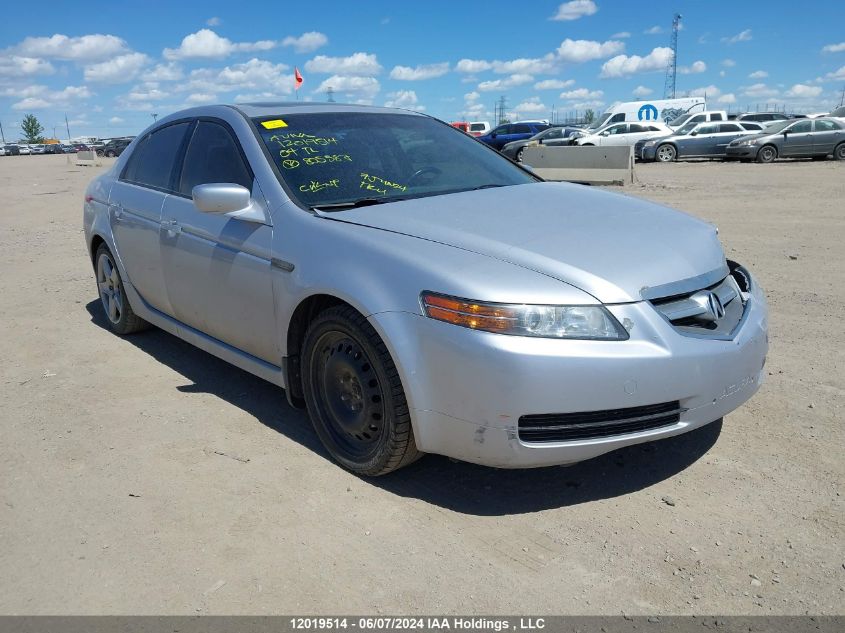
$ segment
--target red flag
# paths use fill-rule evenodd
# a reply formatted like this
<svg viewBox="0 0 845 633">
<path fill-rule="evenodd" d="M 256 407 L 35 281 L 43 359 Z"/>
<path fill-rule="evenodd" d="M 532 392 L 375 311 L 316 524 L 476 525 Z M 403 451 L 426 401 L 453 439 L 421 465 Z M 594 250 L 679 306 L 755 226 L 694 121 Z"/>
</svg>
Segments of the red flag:
<svg viewBox="0 0 845 633">
<path fill-rule="evenodd" d="M 298 90 L 301 86 L 304 80 L 299 70 L 295 66 L 295 90 Z"/>
</svg>

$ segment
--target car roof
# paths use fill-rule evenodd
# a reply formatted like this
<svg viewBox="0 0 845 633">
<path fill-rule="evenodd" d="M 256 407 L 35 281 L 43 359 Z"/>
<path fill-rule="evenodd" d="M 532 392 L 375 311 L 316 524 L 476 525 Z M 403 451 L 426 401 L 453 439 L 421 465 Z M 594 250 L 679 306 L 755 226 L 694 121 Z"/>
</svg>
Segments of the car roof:
<svg viewBox="0 0 845 633">
<path fill-rule="evenodd" d="M 248 117 L 257 117 L 300 113 L 363 112 L 392 113 L 425 116 L 417 112 L 399 108 L 390 108 L 364 105 L 318 102 L 296 102 L 257 102 L 237 104 L 229 106 L 241 112 Z M 197 108 L 190 111 L 201 110 L 203 108 Z"/>
</svg>

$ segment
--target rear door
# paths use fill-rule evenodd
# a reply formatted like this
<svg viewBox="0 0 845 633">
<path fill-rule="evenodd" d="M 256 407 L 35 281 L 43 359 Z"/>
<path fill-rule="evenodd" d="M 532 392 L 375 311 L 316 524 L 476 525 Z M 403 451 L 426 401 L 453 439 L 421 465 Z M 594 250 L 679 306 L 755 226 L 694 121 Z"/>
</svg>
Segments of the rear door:
<svg viewBox="0 0 845 633">
<path fill-rule="evenodd" d="M 162 208 L 170 190 L 175 167 L 190 123 L 183 121 L 158 128 L 139 141 L 110 192 L 109 201 L 109 217 L 118 257 L 122 263 L 129 281 L 144 301 L 154 308 L 167 314 L 172 314 L 162 271 L 159 235 Z"/>
<path fill-rule="evenodd" d="M 832 153 L 837 145 L 845 139 L 845 132 L 839 123 L 828 119 L 814 119 L 813 143 L 812 154 L 826 156 Z"/>
<path fill-rule="evenodd" d="M 697 126 L 682 142 L 678 143 L 679 157 L 706 157 L 712 154 L 714 144 L 719 131 L 719 124 L 703 124 Z"/>
<path fill-rule="evenodd" d="M 812 120 L 806 119 L 798 122 L 792 125 L 783 132 L 783 140 L 781 149 L 779 155 L 785 157 L 807 156 L 812 154 L 813 148 Z"/>
<path fill-rule="evenodd" d="M 177 176 L 176 192 L 166 199 L 162 214 L 161 251 L 168 296 L 176 318 L 187 325 L 254 356 L 278 366 L 280 355 L 276 333 L 271 271 L 271 242 L 273 232 L 266 209 L 266 203 L 235 135 L 224 121 L 203 119 L 198 121 L 186 149 L 184 162 Z M 192 193 L 194 185 L 231 182 L 245 187 L 252 193 L 253 202 L 264 209 L 267 223 L 256 223 L 221 214 L 200 212 L 193 204 Z"/>
</svg>

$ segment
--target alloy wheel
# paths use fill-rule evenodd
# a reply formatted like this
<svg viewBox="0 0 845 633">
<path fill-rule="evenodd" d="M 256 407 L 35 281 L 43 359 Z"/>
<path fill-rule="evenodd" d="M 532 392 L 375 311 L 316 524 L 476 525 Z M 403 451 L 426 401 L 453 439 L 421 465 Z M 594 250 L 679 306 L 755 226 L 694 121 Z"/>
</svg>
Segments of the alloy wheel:
<svg viewBox="0 0 845 633">
<path fill-rule="evenodd" d="M 97 263 L 97 283 L 101 301 L 107 317 L 112 324 L 118 324 L 123 313 L 123 294 L 119 274 L 116 267 L 110 257 L 103 252 L 99 257 Z"/>
</svg>

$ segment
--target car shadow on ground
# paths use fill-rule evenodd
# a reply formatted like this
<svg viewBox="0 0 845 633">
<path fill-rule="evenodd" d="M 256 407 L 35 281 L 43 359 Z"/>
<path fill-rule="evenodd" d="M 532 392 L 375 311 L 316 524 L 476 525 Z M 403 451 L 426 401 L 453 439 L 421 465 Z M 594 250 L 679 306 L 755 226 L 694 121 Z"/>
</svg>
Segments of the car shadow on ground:
<svg viewBox="0 0 845 633">
<path fill-rule="evenodd" d="M 621 496 L 653 486 L 684 470 L 704 455 L 717 442 L 723 423 L 719 421 L 696 430 L 673 438 L 627 447 L 588 461 L 569 466 L 521 470 L 502 470 L 461 462 L 432 454 L 407 467 L 384 477 L 361 479 L 368 485 L 376 486 L 399 496 L 419 499 L 456 512 L 481 516 L 494 516 L 535 512 Z M 182 392 L 212 394 L 245 411 L 266 426 L 297 442 L 325 459 L 332 467 L 336 467 L 317 437 L 306 414 L 288 405 L 283 390 L 227 363 L 161 330 L 154 328 L 149 331 L 126 337 L 127 341 L 191 381 L 190 385 L 177 387 Z M 109 329 L 98 299 L 85 305 L 93 323 L 105 329 Z"/>
</svg>

